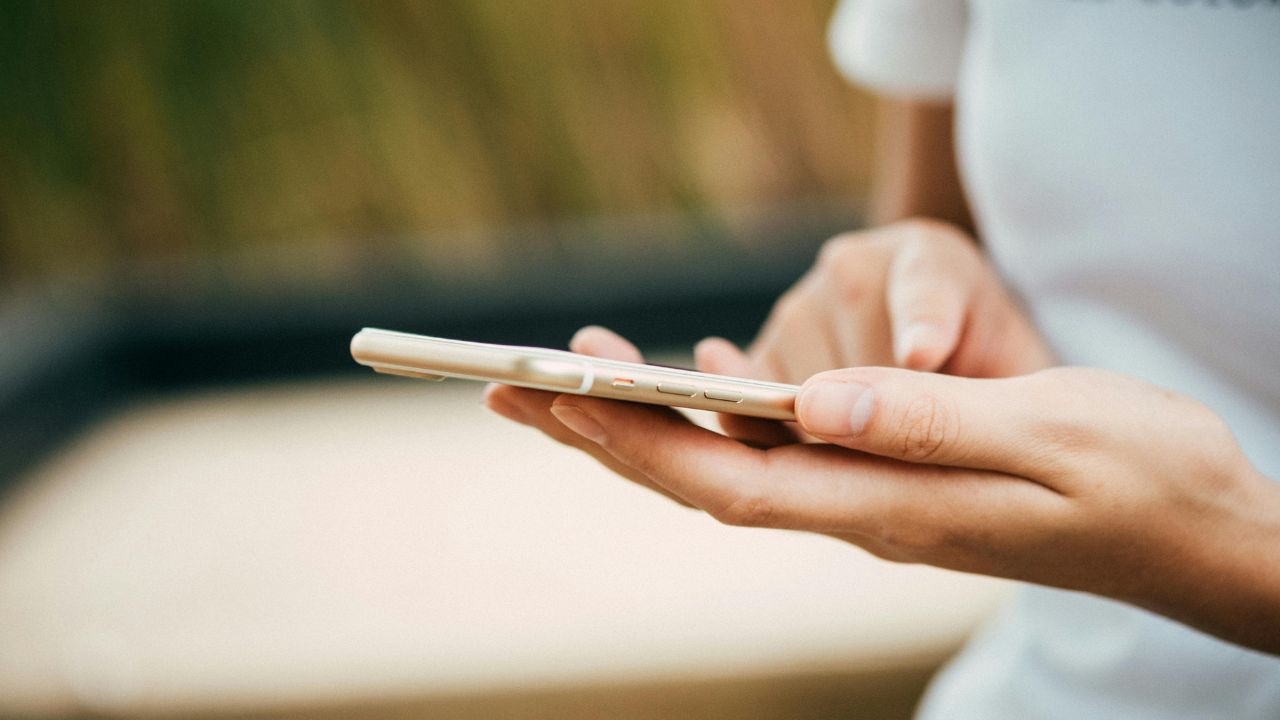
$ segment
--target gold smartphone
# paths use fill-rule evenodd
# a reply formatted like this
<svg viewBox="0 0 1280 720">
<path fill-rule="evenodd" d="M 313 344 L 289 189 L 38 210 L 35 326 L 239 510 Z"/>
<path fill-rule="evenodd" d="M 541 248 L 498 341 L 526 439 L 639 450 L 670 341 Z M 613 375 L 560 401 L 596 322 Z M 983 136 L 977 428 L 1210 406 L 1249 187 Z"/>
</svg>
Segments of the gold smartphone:
<svg viewBox="0 0 1280 720">
<path fill-rule="evenodd" d="M 354 359 L 378 372 L 432 380 L 451 377 L 620 400 L 729 413 L 778 420 L 794 420 L 794 405 L 798 386 L 743 379 L 653 365 L 614 361 L 553 349 L 499 345 L 438 338 L 366 327 L 353 337 L 350 350 Z"/>
</svg>

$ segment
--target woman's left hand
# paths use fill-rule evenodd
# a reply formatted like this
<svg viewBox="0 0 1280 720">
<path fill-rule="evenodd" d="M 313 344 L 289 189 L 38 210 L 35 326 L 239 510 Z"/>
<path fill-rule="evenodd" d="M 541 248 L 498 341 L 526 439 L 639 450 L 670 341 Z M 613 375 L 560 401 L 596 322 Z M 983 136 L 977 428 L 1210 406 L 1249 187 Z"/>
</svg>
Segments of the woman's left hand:
<svg viewBox="0 0 1280 720">
<path fill-rule="evenodd" d="M 1225 424 L 1203 405 L 1141 381 L 1096 369 L 1056 368 L 1008 379 L 969 379 L 897 369 L 868 367 L 823 372 L 806 381 L 797 400 L 798 423 L 804 431 L 831 444 L 795 443 L 761 449 L 699 427 L 669 409 L 569 395 L 556 397 L 549 410 L 564 426 L 540 428 L 580 447 L 620 472 L 732 525 L 796 529 L 832 535 L 894 561 L 915 562 L 1094 593 L 1133 603 L 1243 645 L 1280 654 L 1280 489 L 1250 465 Z M 539 404 L 545 421 L 549 394 L 504 388 L 496 399 L 511 417 L 523 403 Z"/>
</svg>

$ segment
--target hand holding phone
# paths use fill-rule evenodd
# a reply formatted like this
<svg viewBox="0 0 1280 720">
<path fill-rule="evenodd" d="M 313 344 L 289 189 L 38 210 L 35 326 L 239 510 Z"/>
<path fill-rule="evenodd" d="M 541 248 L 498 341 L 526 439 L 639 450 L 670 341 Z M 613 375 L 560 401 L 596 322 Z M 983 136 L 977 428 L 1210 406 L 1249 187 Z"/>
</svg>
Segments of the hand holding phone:
<svg viewBox="0 0 1280 720">
<path fill-rule="evenodd" d="M 680 407 L 779 420 L 793 420 L 797 386 L 730 377 L 653 365 L 609 360 L 552 349 L 499 345 L 438 338 L 366 327 L 352 338 L 351 349 L 354 360 L 379 372 L 437 381 L 451 377 L 634 402 Z"/>
</svg>

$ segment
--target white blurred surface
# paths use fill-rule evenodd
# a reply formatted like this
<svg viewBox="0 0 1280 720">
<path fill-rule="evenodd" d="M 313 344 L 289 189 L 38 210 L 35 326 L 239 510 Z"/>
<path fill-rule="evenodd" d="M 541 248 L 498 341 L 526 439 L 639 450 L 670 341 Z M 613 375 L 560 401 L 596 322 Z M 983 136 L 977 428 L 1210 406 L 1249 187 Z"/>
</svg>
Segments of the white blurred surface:
<svg viewBox="0 0 1280 720">
<path fill-rule="evenodd" d="M 793 533 L 730 528 L 613 477 L 588 459 L 482 409 L 477 383 L 436 384 L 378 377 L 360 381 L 320 382 L 183 396 L 137 406 L 108 420 L 33 475 L 0 510 L 0 713 L 85 709 L 110 712 L 262 706 L 408 693 L 420 695 L 636 679 L 684 678 L 845 667 L 948 652 L 1005 593 L 1003 583 L 926 568 L 888 564 L 832 539 Z"/>
</svg>

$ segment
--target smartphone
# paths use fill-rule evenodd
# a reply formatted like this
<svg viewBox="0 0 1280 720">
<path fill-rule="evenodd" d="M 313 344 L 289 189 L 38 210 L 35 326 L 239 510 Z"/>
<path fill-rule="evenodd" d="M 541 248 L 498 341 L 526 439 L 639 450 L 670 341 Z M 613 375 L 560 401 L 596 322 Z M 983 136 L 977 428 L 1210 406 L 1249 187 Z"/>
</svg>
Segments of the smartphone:
<svg viewBox="0 0 1280 720">
<path fill-rule="evenodd" d="M 352 358 L 378 372 L 430 380 L 442 380 L 449 377 L 492 382 L 544 390 L 636 402 L 722 412 L 779 420 L 793 420 L 797 386 L 715 375 L 662 366 L 615 361 L 551 349 L 500 345 L 445 339 L 365 327 L 351 339 Z"/>
</svg>

